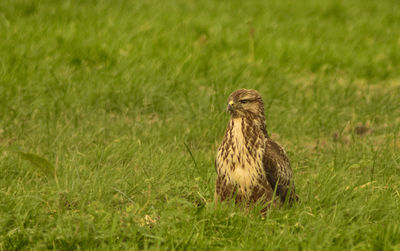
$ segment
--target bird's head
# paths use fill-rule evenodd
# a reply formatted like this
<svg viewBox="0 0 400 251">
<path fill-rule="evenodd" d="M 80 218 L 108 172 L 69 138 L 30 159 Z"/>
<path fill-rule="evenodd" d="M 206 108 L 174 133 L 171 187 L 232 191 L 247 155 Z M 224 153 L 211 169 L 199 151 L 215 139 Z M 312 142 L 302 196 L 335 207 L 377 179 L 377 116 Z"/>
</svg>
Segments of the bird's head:
<svg viewBox="0 0 400 251">
<path fill-rule="evenodd" d="M 239 89 L 234 92 L 229 96 L 228 101 L 228 106 L 227 108 L 232 117 L 244 117 L 247 115 L 253 115 L 264 116 L 264 106 L 263 101 L 261 95 L 257 91 L 250 89 Z"/>
</svg>

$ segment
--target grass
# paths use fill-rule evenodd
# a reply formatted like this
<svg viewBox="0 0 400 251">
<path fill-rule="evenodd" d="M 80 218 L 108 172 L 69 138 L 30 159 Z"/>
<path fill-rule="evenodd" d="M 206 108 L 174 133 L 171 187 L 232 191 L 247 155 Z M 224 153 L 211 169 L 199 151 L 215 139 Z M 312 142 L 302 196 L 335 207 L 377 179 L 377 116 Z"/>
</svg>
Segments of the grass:
<svg viewBox="0 0 400 251">
<path fill-rule="evenodd" d="M 157 1 L 100 1 L 2 0 L 0 7 L 0 250 L 39 249 L 234 249 L 263 250 L 267 249 L 294 250 L 400 250 L 400 22 L 399 1 L 333 1 L 187 1 L 179 0 Z M 300 201 L 292 208 L 272 211 L 262 219 L 255 210 L 247 213 L 230 204 L 216 206 L 212 203 L 216 176 L 213 162 L 228 119 L 225 109 L 227 95 L 239 87 L 255 88 L 264 96 L 268 130 L 286 149 L 291 160 Z"/>
</svg>

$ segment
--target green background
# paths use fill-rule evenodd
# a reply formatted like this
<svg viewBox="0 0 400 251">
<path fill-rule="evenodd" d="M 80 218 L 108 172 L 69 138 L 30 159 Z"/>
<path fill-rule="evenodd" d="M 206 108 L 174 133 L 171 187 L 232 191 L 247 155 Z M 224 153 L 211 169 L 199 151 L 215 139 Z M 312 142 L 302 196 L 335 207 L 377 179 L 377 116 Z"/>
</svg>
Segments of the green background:
<svg viewBox="0 0 400 251">
<path fill-rule="evenodd" d="M 101 1 L 1 0 L 0 5 L 0 250 L 37 249 L 205 249 L 358 250 L 400 250 L 400 1 L 366 1 L 303 0 L 299 1 L 182 1 Z M 291 161 L 300 202 L 289 208 L 273 210 L 263 218 L 255 210 L 243 211 L 229 203 L 215 206 L 213 200 L 215 177 L 214 158 L 229 118 L 225 110 L 228 95 L 238 88 L 256 88 L 264 97 L 268 132 L 285 147 Z"/>
</svg>

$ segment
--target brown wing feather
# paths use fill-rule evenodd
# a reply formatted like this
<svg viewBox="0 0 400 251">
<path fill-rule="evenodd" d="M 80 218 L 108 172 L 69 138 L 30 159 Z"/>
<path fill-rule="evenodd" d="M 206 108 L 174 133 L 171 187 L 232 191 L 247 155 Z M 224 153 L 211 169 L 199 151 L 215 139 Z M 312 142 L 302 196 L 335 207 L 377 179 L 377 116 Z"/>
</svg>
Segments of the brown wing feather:
<svg viewBox="0 0 400 251">
<path fill-rule="evenodd" d="M 265 144 L 265 150 L 263 162 L 264 166 L 267 176 L 267 178 L 272 187 L 275 188 L 276 186 L 276 193 L 280 198 L 283 203 L 286 199 L 287 196 L 290 192 L 289 199 L 288 197 L 290 203 L 298 199 L 298 198 L 295 192 L 295 188 L 294 183 L 292 179 L 292 171 L 289 160 L 286 153 L 282 147 L 278 143 L 274 141 L 270 138 L 267 138 Z"/>
</svg>

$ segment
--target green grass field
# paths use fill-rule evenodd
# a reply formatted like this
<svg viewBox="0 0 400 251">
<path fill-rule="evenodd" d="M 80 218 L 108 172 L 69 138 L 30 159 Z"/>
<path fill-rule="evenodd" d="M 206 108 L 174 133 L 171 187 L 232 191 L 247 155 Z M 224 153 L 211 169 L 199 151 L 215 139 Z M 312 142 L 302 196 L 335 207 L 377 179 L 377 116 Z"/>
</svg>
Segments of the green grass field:
<svg viewBox="0 0 400 251">
<path fill-rule="evenodd" d="M 2 0 L 0 4 L 0 250 L 41 249 L 127 249 L 326 250 L 400 250 L 400 2 L 396 0 L 371 1 L 352 0 L 268 1 L 189 1 L 179 0 L 157 1 L 100 1 Z M 225 110 L 228 95 L 239 87 L 257 89 L 264 97 L 268 132 L 285 147 L 291 160 L 300 201 L 291 208 L 271 210 L 263 219 L 256 210 L 245 212 L 230 203 L 216 206 L 213 202 L 215 179 L 214 158 L 229 118 Z"/>
</svg>

